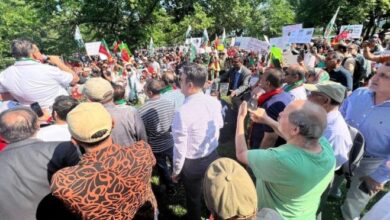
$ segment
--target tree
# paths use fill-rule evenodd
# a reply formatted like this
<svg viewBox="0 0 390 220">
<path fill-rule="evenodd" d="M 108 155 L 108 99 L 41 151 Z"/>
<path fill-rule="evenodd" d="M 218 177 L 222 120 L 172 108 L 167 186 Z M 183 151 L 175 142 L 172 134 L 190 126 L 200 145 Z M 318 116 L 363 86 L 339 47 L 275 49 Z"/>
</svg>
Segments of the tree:
<svg viewBox="0 0 390 220">
<path fill-rule="evenodd" d="M 325 27 L 327 23 L 328 23 L 338 7 L 340 6 L 340 10 L 336 22 L 338 26 L 350 24 L 363 24 L 365 36 L 366 37 L 374 33 L 378 25 L 376 21 L 382 18 L 390 16 L 390 1 L 386 0 L 310 0 L 298 0 L 300 1 L 289 0 L 293 4 L 297 15 L 297 21 L 302 23 L 307 27 L 316 27 L 314 26 Z"/>
<path fill-rule="evenodd" d="M 281 35 L 282 27 L 286 25 L 293 24 L 295 23 L 295 14 L 290 3 L 286 0 L 269 0 L 261 5 L 260 10 L 264 16 L 266 22 L 263 23 L 263 33 L 269 36 L 277 36 Z"/>
<path fill-rule="evenodd" d="M 7 0 L 3 1 L 0 1 L 0 62 L 0 69 L 4 68 L 7 65 L 11 64 L 14 61 L 11 57 L 10 49 L 11 41 L 16 38 L 29 36 L 32 39 L 38 39 L 40 34 L 37 30 L 39 30 L 38 13 L 31 7 L 25 4 L 25 0 Z"/>
</svg>

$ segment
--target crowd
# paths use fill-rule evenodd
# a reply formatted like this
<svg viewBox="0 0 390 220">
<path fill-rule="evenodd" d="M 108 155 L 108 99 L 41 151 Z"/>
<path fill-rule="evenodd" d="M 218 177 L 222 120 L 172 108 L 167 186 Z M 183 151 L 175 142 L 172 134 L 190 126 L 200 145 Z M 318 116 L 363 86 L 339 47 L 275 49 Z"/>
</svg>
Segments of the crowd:
<svg viewBox="0 0 390 220">
<path fill-rule="evenodd" d="M 390 177 L 390 56 L 381 54 L 383 49 L 381 40 L 375 36 L 368 41 L 344 41 L 333 45 L 320 40 L 304 45 L 291 45 L 286 52 L 297 55 L 296 63 L 285 65 L 282 60 L 232 47 L 227 50 L 198 55 L 191 63 L 189 55 L 178 48 L 161 49 L 151 55 L 142 50 L 134 53 L 128 63 L 115 56 L 107 60 L 83 56 L 80 62 L 68 63 L 55 56 L 47 56 L 41 53 L 37 44 L 27 39 L 16 39 L 12 42 L 11 51 L 16 63 L 0 73 L 0 168 L 0 217 L 9 220 L 32 219 L 157 219 L 160 213 L 155 194 L 151 186 L 152 170 L 157 172 L 165 197 L 175 196 L 180 185 L 184 187 L 186 198 L 187 219 L 201 220 L 203 203 L 207 206 L 211 219 L 320 219 L 328 196 L 343 198 L 340 188 L 343 181 L 347 180 L 347 190 L 341 210 L 343 218 L 347 220 L 359 219 L 368 202 L 384 188 Z M 227 126 L 235 137 L 236 160 L 220 157 L 218 147 Z M 390 204 L 388 194 L 362 219 L 386 219 L 386 205 Z M 305 62 L 308 56 L 316 57 L 313 63 Z"/>
</svg>

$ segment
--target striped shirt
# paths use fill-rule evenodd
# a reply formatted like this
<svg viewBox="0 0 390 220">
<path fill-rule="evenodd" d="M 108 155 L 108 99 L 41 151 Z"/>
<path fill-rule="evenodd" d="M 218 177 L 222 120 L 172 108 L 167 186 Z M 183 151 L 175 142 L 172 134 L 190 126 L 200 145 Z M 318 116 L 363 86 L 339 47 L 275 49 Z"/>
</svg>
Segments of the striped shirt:
<svg viewBox="0 0 390 220">
<path fill-rule="evenodd" d="M 150 145 L 154 153 L 159 153 L 173 147 L 173 138 L 171 132 L 171 127 L 175 109 L 173 104 L 171 101 L 158 97 L 160 98 L 154 99 L 150 99 L 138 110 L 144 123 L 148 138 L 148 142 Z"/>
</svg>

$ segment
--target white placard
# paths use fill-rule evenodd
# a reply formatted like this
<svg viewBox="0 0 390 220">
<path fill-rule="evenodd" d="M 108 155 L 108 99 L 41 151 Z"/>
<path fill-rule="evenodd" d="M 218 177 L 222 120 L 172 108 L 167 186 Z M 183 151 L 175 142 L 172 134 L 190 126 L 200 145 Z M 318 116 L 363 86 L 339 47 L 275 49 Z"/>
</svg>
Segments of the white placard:
<svg viewBox="0 0 390 220">
<path fill-rule="evenodd" d="M 270 46 L 267 42 L 258 40 L 258 39 L 250 37 L 238 37 L 235 42 L 235 46 L 237 46 L 241 49 L 245 49 L 244 50 L 257 52 L 262 54 L 264 53 L 268 53 L 269 51 Z"/>
<path fill-rule="evenodd" d="M 283 46 L 284 47 L 281 47 L 283 50 L 287 48 L 288 48 L 289 44 L 289 40 L 291 33 L 299 30 L 302 29 L 302 24 L 295 24 L 293 25 L 283 26 L 282 30 Z"/>
<path fill-rule="evenodd" d="M 96 42 L 91 42 L 85 43 L 85 46 L 88 57 L 89 56 L 99 55 L 99 50 L 101 43 L 100 41 Z"/>
<path fill-rule="evenodd" d="M 294 43 L 305 43 L 303 44 L 309 43 L 311 42 L 312 36 L 314 32 L 314 28 L 305 28 L 296 31 L 290 32 L 289 40 L 288 42 L 289 44 Z"/>
<path fill-rule="evenodd" d="M 280 48 L 284 47 L 283 46 L 283 39 L 282 37 L 278 37 L 276 38 L 272 38 L 268 39 L 270 40 L 270 45 L 273 46 Z"/>
<path fill-rule="evenodd" d="M 348 32 L 348 38 L 360 38 L 361 36 L 361 34 L 363 29 L 363 25 L 342 25 L 340 29 L 339 35 L 340 34 L 345 30 L 349 31 Z"/>
</svg>

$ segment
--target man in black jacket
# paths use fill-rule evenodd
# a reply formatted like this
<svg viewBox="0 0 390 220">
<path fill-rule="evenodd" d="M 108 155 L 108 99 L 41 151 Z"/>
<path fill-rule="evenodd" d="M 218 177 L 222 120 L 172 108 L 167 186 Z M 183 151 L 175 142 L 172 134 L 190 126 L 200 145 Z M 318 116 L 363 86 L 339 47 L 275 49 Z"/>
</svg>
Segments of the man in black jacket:
<svg viewBox="0 0 390 220">
<path fill-rule="evenodd" d="M 38 118 L 36 114 L 31 110 L 27 108 L 18 108 L 8 110 L 0 114 L 0 136 L 9 144 L 0 155 L 0 213 L 1 219 L 14 220 L 31 220 L 36 219 L 37 211 L 38 206 L 46 195 L 50 194 L 50 180 L 52 176 L 56 171 L 65 167 L 75 165 L 79 161 L 79 157 L 76 148 L 68 142 L 61 143 L 57 142 L 44 142 L 34 137 L 39 129 Z"/>
<path fill-rule="evenodd" d="M 236 111 L 244 99 L 247 100 L 250 98 L 250 87 L 249 83 L 251 75 L 251 71 L 243 65 L 243 62 L 242 57 L 236 56 L 233 59 L 233 66 L 229 71 L 224 74 L 220 76 L 220 81 L 229 81 L 229 93 L 228 93 L 232 99 L 233 107 Z"/>
</svg>

